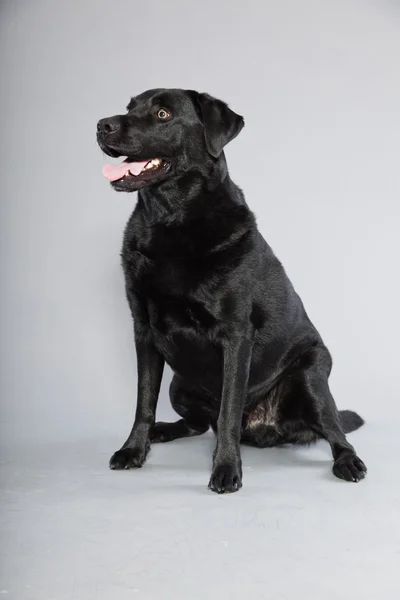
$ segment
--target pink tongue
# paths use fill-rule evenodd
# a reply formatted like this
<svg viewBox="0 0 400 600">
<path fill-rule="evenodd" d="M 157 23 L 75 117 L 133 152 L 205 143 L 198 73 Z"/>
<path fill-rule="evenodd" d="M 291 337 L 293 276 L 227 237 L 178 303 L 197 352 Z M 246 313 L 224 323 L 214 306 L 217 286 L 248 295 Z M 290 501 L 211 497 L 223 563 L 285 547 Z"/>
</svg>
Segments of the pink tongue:
<svg viewBox="0 0 400 600">
<path fill-rule="evenodd" d="M 104 166 L 102 171 L 105 178 L 111 181 L 115 181 L 120 179 L 125 176 L 129 172 L 135 176 L 139 175 L 142 170 L 146 164 L 150 161 L 144 161 L 142 162 L 123 162 L 117 165 L 108 164 Z"/>
</svg>

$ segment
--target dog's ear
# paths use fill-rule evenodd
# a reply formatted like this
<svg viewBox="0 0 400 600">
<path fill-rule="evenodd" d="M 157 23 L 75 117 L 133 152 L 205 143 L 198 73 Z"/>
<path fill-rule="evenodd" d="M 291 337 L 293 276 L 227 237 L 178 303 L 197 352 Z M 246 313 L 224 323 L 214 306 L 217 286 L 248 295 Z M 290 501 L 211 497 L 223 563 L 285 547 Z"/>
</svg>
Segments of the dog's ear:
<svg viewBox="0 0 400 600">
<path fill-rule="evenodd" d="M 239 134 L 244 125 L 244 119 L 229 108 L 227 104 L 204 93 L 198 93 L 196 98 L 198 107 L 199 107 L 204 127 L 205 139 L 208 152 L 216 158 L 220 155 L 225 145 L 227 144 Z"/>
</svg>

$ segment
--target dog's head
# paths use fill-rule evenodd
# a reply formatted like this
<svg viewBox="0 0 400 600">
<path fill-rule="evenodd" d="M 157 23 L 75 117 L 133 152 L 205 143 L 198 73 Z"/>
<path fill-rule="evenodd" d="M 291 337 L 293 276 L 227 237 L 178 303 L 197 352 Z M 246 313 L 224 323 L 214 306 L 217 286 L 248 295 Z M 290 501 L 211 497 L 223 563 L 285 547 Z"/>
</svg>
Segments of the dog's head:
<svg viewBox="0 0 400 600">
<path fill-rule="evenodd" d="M 97 126 L 97 140 L 102 150 L 108 155 L 115 158 L 125 156 L 125 160 L 117 165 L 106 165 L 102 172 L 116 190 L 130 192 L 158 183 L 193 169 L 207 172 L 211 163 L 217 160 L 226 144 L 239 134 L 244 124 L 243 118 L 232 111 L 225 103 L 206 94 L 201 94 L 190 90 L 168 89 L 153 89 L 131 99 L 126 114 L 101 119 Z"/>
</svg>

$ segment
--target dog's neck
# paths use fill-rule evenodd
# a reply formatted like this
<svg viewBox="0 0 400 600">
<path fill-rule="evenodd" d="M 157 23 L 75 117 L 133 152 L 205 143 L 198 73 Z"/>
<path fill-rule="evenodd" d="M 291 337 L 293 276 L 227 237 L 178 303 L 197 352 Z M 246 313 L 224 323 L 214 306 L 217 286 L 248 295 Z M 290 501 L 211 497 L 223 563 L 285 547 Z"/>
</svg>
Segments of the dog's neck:
<svg viewBox="0 0 400 600">
<path fill-rule="evenodd" d="M 166 220 L 185 221 L 186 216 L 190 214 L 192 219 L 194 214 L 199 215 L 206 212 L 210 212 L 212 196 L 216 198 L 220 196 L 235 198 L 236 194 L 230 194 L 229 190 L 235 185 L 230 178 L 224 153 L 217 159 L 219 160 L 211 162 L 201 170 L 197 168 L 189 169 L 177 174 L 172 178 L 159 184 L 139 191 L 138 196 L 138 208 L 146 221 L 153 223 Z"/>
</svg>

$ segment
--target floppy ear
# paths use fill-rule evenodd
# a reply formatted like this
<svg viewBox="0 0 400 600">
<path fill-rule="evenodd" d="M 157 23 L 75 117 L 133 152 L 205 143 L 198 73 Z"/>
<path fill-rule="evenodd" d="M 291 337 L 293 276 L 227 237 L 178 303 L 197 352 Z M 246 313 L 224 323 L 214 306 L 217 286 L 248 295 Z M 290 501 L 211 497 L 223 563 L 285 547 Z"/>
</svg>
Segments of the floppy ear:
<svg viewBox="0 0 400 600">
<path fill-rule="evenodd" d="M 205 139 L 208 152 L 216 158 L 220 155 L 225 145 L 227 144 L 239 134 L 244 125 L 244 121 L 243 117 L 237 114 L 230 109 L 226 103 L 212 97 L 207 94 L 197 94 L 197 102 L 201 112 L 202 119 L 204 126 Z"/>
</svg>

